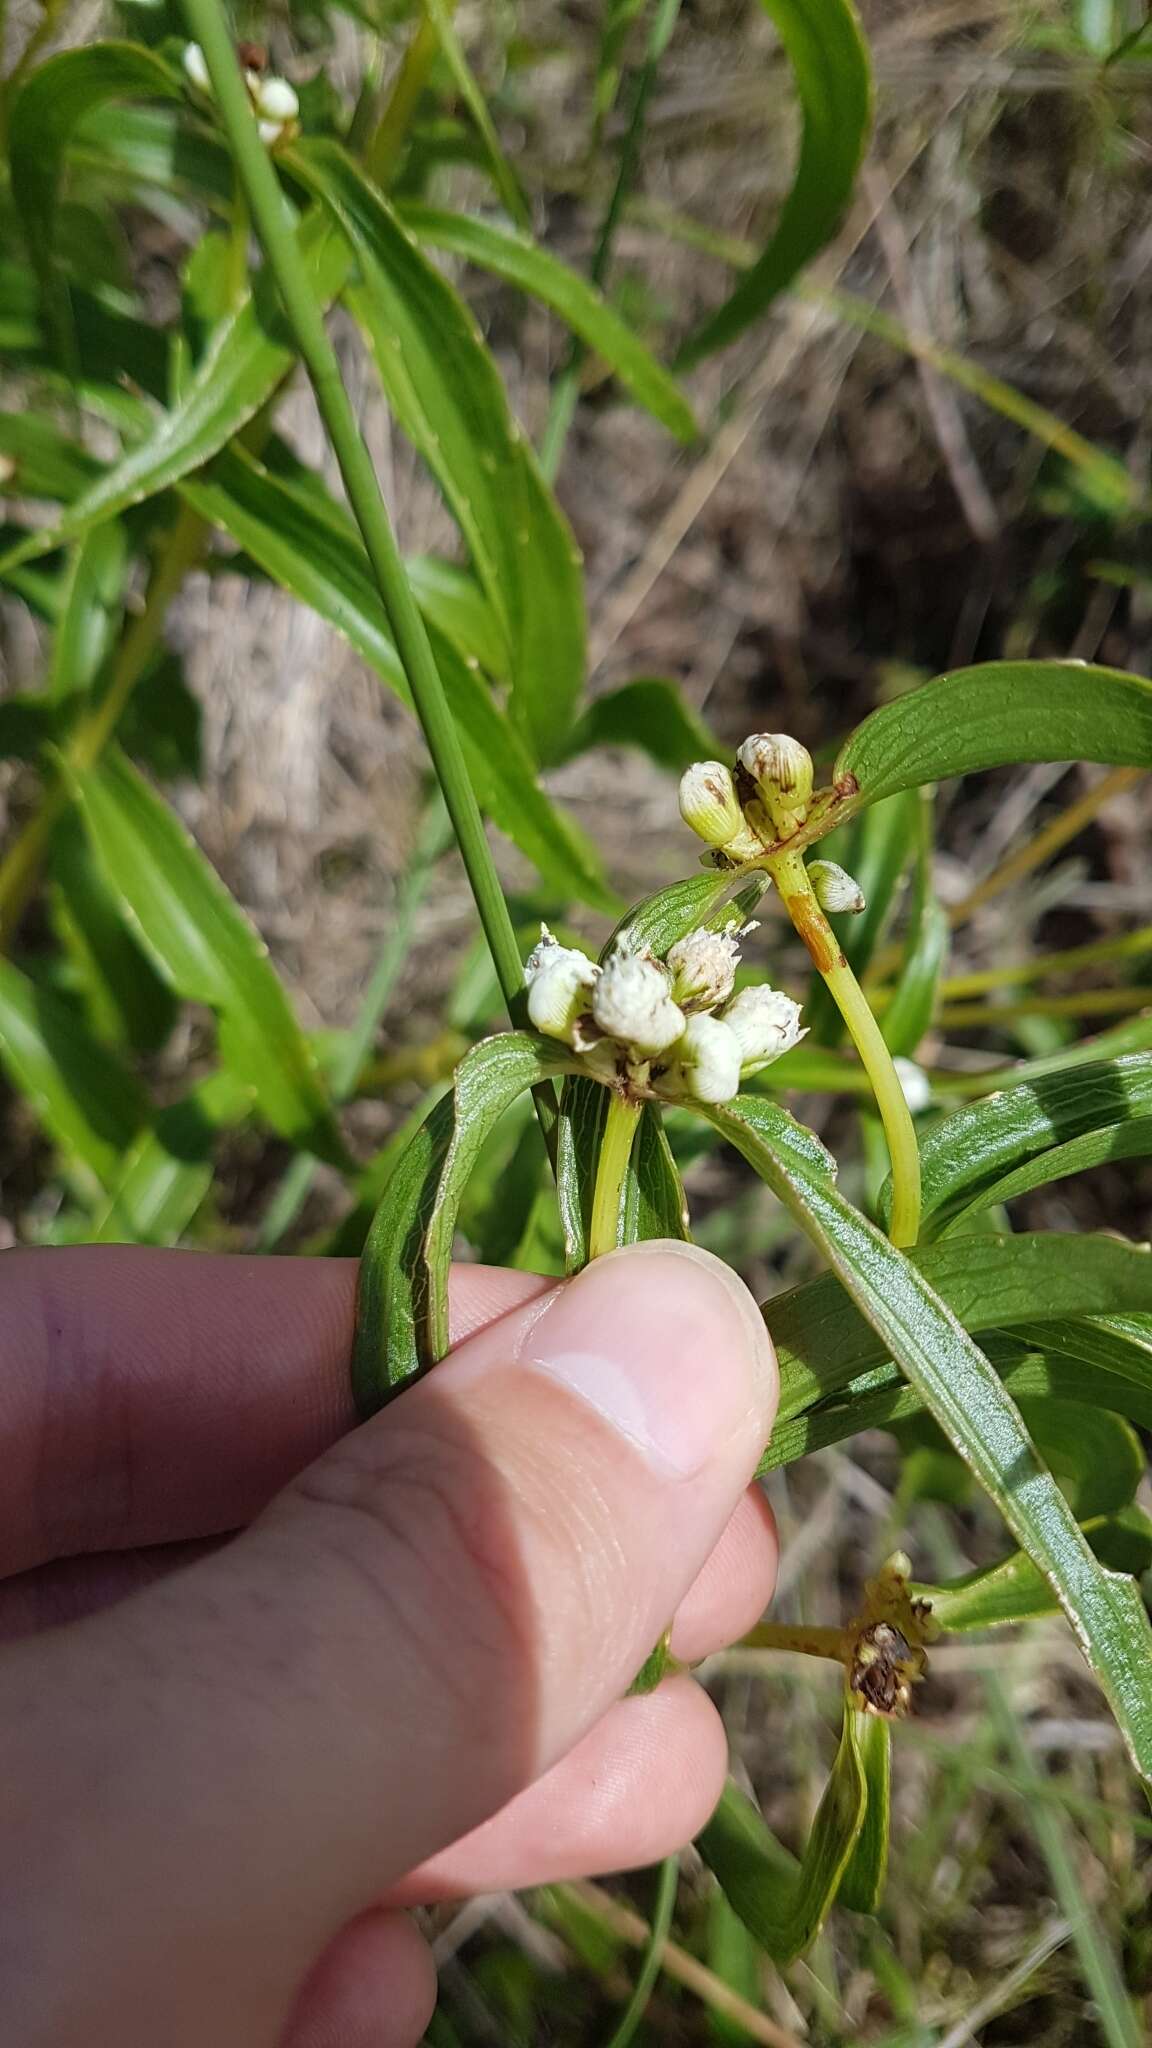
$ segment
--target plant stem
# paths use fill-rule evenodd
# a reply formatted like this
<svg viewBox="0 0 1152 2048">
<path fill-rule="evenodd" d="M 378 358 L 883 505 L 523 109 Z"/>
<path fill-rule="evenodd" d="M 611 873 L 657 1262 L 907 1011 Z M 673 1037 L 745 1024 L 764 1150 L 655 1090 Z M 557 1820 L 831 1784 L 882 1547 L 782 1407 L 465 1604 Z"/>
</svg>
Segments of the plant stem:
<svg viewBox="0 0 1152 2048">
<path fill-rule="evenodd" d="M 93 767 L 112 735 L 134 689 L 159 643 L 167 610 L 186 573 L 200 553 L 208 529 L 204 521 L 186 506 L 182 506 L 156 560 L 143 608 L 130 623 L 118 646 L 105 694 L 76 728 L 64 751 L 69 768 L 81 773 Z M 64 777 L 56 777 L 47 787 L 39 810 L 15 840 L 0 865 L 0 953 L 7 948 L 32 895 L 57 821 L 70 801 Z"/>
<path fill-rule="evenodd" d="M 616 1248 L 620 1242 L 620 1217 L 624 1185 L 642 1105 L 628 1097 L 611 1093 L 598 1160 L 589 1235 L 589 1260 L 594 1259 Z"/>
<path fill-rule="evenodd" d="M 606 276 L 615 236 L 629 188 L 633 181 L 641 145 L 648 101 L 679 12 L 681 0 L 658 0 L 643 65 L 635 84 L 628 126 L 624 137 L 612 192 L 602 221 L 589 272 L 591 283 L 600 288 Z M 556 477 L 578 399 L 580 373 L 588 352 L 585 343 L 574 340 L 555 386 L 539 452 L 541 466 L 549 483 Z"/>
<path fill-rule="evenodd" d="M 800 853 L 784 852 L 764 862 L 793 923 L 842 1016 L 872 1084 L 889 1151 L 893 1188 L 890 1234 L 893 1244 L 904 1247 L 915 1244 L 919 1231 L 921 1205 L 920 1158 L 914 1125 L 891 1055 L 868 1002 L 816 898 Z"/>
<path fill-rule="evenodd" d="M 647 1946 L 632 1994 L 625 2011 L 606 2048 L 628 2048 L 644 2016 L 662 1967 L 664 1954 L 671 1928 L 679 1885 L 680 1868 L 678 1855 L 671 1855 L 660 1864 L 656 1901 Z"/>
<path fill-rule="evenodd" d="M 424 624 L 412 593 L 366 444 L 359 431 L 322 314 L 299 265 L 291 215 L 256 124 L 234 52 L 221 0 L 184 0 L 190 31 L 203 49 L 220 116 L 259 239 L 307 372 L 375 578 L 454 830 L 503 993 L 512 1004 L 524 985 L 519 949 L 485 835 L 483 823 Z"/>
<path fill-rule="evenodd" d="M 832 1660 L 844 1664 L 848 1655 L 848 1631 L 835 1627 L 762 1623 L 755 1626 L 740 1639 L 739 1648 L 776 1650 Z"/>
</svg>

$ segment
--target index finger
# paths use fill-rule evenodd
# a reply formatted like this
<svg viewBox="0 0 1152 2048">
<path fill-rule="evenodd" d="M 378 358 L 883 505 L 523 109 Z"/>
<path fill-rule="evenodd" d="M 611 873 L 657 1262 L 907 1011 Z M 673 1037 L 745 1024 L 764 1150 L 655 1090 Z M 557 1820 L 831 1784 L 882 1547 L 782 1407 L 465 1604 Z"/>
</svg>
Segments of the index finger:
<svg viewBox="0 0 1152 2048">
<path fill-rule="evenodd" d="M 349 1372 L 358 1261 L 171 1252 L 132 1247 L 81 1247 L 0 1253 L 0 1529 L 0 1576 L 75 1553 L 222 1533 L 249 1521 L 291 1477 L 355 1424 Z M 455 1343 L 549 1284 L 536 1276 L 477 1266 L 454 1268 L 450 1285 L 451 1336 Z"/>
</svg>

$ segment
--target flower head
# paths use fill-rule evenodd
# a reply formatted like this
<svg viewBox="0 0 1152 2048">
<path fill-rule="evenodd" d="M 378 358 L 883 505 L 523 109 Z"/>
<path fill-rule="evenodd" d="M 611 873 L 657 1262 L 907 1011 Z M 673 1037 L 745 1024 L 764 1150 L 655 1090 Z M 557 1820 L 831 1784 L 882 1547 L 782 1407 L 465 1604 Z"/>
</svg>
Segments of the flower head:
<svg viewBox="0 0 1152 2048">
<path fill-rule="evenodd" d="M 721 1103 L 729 1100 L 739 1092 L 743 1050 L 736 1033 L 721 1019 L 702 1013 L 690 1017 L 676 1049 L 675 1079 L 687 1094 L 702 1102 Z"/>
<path fill-rule="evenodd" d="M 808 865 L 807 874 L 818 903 L 824 911 L 832 914 L 843 913 L 858 914 L 866 908 L 866 901 L 860 885 L 844 868 L 829 860 L 815 860 Z"/>
<path fill-rule="evenodd" d="M 667 967 L 672 977 L 672 996 L 686 1013 L 715 1010 L 728 999 L 733 990 L 735 970 L 740 958 L 738 936 L 734 930 L 718 933 L 702 929 L 686 935 L 672 946 L 666 957 Z"/>
<path fill-rule="evenodd" d="M 526 963 L 525 976 L 528 991 L 527 1006 L 530 1021 L 538 1031 L 569 1044 L 574 1042 L 578 1019 L 588 1011 L 599 971 L 595 963 L 578 949 L 563 947 L 543 925 L 540 941 Z"/>
<path fill-rule="evenodd" d="M 722 1020 L 736 1036 L 741 1048 L 743 1073 L 754 1072 L 767 1065 L 795 1046 L 807 1032 L 800 1025 L 800 1007 L 793 999 L 764 983 L 741 990 L 731 1001 L 723 1013 Z"/>
<path fill-rule="evenodd" d="M 592 1015 L 600 1030 L 643 1058 L 654 1058 L 667 1051 L 681 1036 L 685 1023 L 684 1013 L 671 998 L 668 971 L 649 953 L 637 954 L 616 950 L 601 969 L 592 997 Z"/>
<path fill-rule="evenodd" d="M 814 767 L 809 751 L 790 735 L 774 733 L 753 734 L 742 743 L 737 756 L 738 766 L 753 784 L 768 819 L 778 833 L 788 833 L 802 818 L 814 783 Z"/>
<path fill-rule="evenodd" d="M 679 807 L 685 823 L 713 848 L 726 848 L 744 829 L 744 819 L 732 774 L 722 763 L 711 761 L 696 762 L 685 771 L 679 787 Z"/>
</svg>

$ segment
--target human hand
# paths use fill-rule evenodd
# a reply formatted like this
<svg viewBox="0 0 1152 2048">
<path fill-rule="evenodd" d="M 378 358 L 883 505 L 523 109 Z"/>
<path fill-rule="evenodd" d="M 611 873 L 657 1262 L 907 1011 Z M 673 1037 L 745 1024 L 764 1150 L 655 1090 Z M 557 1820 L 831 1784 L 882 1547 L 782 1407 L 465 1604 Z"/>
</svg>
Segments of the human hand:
<svg viewBox="0 0 1152 2048">
<path fill-rule="evenodd" d="M 355 1429 L 348 1388 L 356 1264 L 111 1249 L 5 1253 L 0 1266 L 0 1814 L 0 2036 L 9 2048 L 406 2048 L 420 2037 L 434 1998 L 430 1954 L 404 1906 L 658 1860 L 696 1832 L 718 1796 L 725 1765 L 724 1729 L 702 1690 L 681 1675 L 643 1699 L 621 1695 L 673 1614 L 673 1654 L 691 1662 L 746 1631 L 772 1592 L 776 1550 L 768 1509 L 747 1487 L 776 1408 L 775 1362 L 755 1304 L 728 1270 L 700 1251 L 660 1243 L 610 1255 L 564 1286 L 490 1269 L 457 1268 L 451 1284 L 453 1354 L 380 1416 Z"/>
</svg>

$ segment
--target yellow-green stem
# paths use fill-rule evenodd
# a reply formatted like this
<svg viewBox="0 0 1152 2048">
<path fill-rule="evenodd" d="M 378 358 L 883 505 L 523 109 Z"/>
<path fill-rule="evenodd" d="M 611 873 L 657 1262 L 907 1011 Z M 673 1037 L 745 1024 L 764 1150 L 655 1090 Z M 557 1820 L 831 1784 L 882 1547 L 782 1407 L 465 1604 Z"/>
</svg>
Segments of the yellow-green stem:
<svg viewBox="0 0 1152 2048">
<path fill-rule="evenodd" d="M 593 1259 L 616 1248 L 620 1241 L 619 1225 L 624 1185 L 639 1117 L 641 1105 L 629 1098 L 613 1093 L 610 1098 L 598 1163 L 589 1234 L 589 1258 Z"/>
<path fill-rule="evenodd" d="M 740 1639 L 739 1648 L 774 1650 L 797 1653 L 846 1663 L 851 1655 L 851 1631 L 831 1626 L 812 1626 L 762 1623 L 755 1626 Z"/>
<path fill-rule="evenodd" d="M 920 1161 L 914 1125 L 891 1055 L 872 1010 L 814 894 L 800 853 L 784 852 L 764 862 L 794 925 L 842 1016 L 870 1080 L 887 1141 L 892 1171 L 892 1201 L 890 1235 L 893 1243 L 904 1248 L 916 1243 L 919 1231 L 921 1204 Z"/>
<path fill-rule="evenodd" d="M 204 521 L 187 507 L 182 507 L 166 540 L 149 583 L 144 606 L 125 631 L 116 654 L 107 689 L 96 707 L 80 722 L 65 750 L 65 762 L 76 772 L 92 768 L 110 738 L 139 679 L 158 644 L 169 605 L 202 548 L 208 529 Z M 57 777 L 46 787 L 41 807 L 18 836 L 0 864 L 0 953 L 6 949 L 36 886 L 54 826 L 69 801 L 65 780 Z"/>
</svg>

